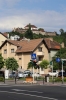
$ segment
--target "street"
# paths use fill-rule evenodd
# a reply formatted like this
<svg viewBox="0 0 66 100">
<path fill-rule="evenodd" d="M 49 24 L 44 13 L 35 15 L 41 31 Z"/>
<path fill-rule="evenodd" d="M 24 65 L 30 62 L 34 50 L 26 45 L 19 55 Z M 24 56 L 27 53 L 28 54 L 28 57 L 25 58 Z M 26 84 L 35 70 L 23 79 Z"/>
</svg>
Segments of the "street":
<svg viewBox="0 0 66 100">
<path fill-rule="evenodd" d="M 24 85 L 20 86 L 16 85 L 18 86 L 12 85 L 0 85 L 0 99 L 3 100 L 20 100 L 24 99 L 25 100 L 31 100 L 29 99 L 34 100 L 66 100 L 66 86 L 51 86 L 37 85 L 32 85 L 28 86 L 30 85 Z"/>
</svg>

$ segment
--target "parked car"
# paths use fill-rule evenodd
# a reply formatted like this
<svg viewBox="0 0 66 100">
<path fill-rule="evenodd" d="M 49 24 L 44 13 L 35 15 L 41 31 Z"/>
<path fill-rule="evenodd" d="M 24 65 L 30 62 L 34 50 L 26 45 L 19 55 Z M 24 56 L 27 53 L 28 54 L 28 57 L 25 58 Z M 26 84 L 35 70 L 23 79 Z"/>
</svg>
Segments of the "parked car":
<svg viewBox="0 0 66 100">
<path fill-rule="evenodd" d="M 9 73 L 9 78 L 15 78 L 16 75 L 14 70 L 13 72 Z"/>
<path fill-rule="evenodd" d="M 32 73 L 32 78 L 33 76 L 36 77 L 40 77 L 42 76 L 38 73 Z"/>
<path fill-rule="evenodd" d="M 62 72 L 59 72 L 58 75 L 58 77 L 62 77 Z M 66 77 L 66 72 L 63 72 L 63 76 Z"/>
<path fill-rule="evenodd" d="M 54 72 L 50 72 L 48 73 L 49 75 L 50 76 L 58 76 L 58 71 L 54 70 L 52 71 Z"/>
<path fill-rule="evenodd" d="M 20 71 L 18 73 L 18 78 L 23 78 L 24 77 L 24 73 Z"/>
<path fill-rule="evenodd" d="M 29 70 L 25 70 L 24 73 L 27 72 L 32 72 Z"/>
<path fill-rule="evenodd" d="M 24 72 L 23 75 L 24 73 L 24 77 L 26 77 L 30 74 L 31 77 L 32 75 L 32 73 L 30 72 Z"/>
</svg>

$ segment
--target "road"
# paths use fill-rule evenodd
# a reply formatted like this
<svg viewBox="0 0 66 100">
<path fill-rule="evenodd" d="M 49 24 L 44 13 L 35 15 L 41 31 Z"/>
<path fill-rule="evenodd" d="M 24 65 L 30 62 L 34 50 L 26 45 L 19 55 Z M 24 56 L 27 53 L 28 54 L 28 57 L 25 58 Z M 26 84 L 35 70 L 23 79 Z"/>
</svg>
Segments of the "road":
<svg viewBox="0 0 66 100">
<path fill-rule="evenodd" d="M 66 100 L 66 86 L 54 86 L 48 85 L 50 86 L 40 85 L 24 85 L 20 86 L 16 85 L 18 86 L 12 85 L 0 85 L 0 99 L 3 100 Z"/>
</svg>

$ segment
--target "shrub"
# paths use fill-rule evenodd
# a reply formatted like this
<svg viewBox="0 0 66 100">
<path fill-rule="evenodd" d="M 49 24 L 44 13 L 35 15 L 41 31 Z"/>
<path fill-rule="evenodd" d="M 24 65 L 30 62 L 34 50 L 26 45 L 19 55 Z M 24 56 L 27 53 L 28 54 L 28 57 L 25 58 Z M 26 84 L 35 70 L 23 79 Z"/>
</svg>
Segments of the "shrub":
<svg viewBox="0 0 66 100">
<path fill-rule="evenodd" d="M 0 77 L 0 81 L 4 82 L 2 81 L 4 81 L 4 77 Z"/>
</svg>

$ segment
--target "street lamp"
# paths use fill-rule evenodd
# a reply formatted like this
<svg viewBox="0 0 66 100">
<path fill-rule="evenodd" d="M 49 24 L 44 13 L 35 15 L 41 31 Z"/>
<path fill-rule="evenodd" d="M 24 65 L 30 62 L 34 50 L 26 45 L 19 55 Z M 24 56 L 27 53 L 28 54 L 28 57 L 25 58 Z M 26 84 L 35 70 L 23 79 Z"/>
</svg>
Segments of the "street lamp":
<svg viewBox="0 0 66 100">
<path fill-rule="evenodd" d="M 61 59 L 62 63 L 62 85 L 64 80 L 63 79 L 63 61 L 66 61 L 66 59 Z"/>
</svg>

